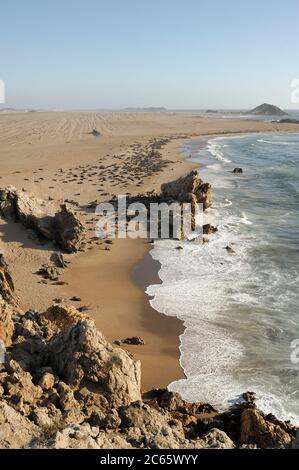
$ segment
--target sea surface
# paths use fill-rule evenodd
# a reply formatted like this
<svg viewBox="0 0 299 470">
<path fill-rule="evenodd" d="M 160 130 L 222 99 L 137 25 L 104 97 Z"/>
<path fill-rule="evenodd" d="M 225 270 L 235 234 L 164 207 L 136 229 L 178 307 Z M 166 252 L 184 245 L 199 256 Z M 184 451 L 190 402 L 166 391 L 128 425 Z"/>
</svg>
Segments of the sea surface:
<svg viewBox="0 0 299 470">
<path fill-rule="evenodd" d="M 210 243 L 182 242 L 158 240 L 150 254 L 161 263 L 160 276 L 163 284 L 149 286 L 147 290 L 153 307 L 162 313 L 180 318 L 187 328 L 181 338 L 181 363 L 187 378 L 171 383 L 169 389 L 180 392 L 186 400 L 208 402 L 220 408 L 224 408 L 240 399 L 240 394 L 246 391 L 257 392 L 257 405 L 266 412 L 270 412 L 283 419 L 290 419 L 299 425 L 299 366 L 291 355 L 299 358 L 291 343 L 299 337 L 299 134 L 262 134 L 246 136 L 212 138 L 204 144 L 201 140 L 185 143 L 183 150 L 199 165 L 201 177 L 213 185 L 213 205 L 204 216 L 205 221 L 217 226 L 219 232 L 208 237 Z M 243 167 L 244 175 L 233 175 L 232 170 L 236 167 Z M 184 250 L 175 250 L 177 244 L 182 244 Z M 233 249 L 234 253 L 226 251 L 227 245 Z"/>
</svg>

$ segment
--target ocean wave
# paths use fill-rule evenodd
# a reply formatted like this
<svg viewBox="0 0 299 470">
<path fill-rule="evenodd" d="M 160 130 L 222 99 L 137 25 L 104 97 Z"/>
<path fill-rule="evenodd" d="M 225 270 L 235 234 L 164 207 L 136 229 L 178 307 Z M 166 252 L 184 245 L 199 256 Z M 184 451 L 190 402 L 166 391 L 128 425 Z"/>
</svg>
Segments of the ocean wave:
<svg viewBox="0 0 299 470">
<path fill-rule="evenodd" d="M 274 145 L 279 145 L 294 146 L 298 145 L 298 143 L 292 142 L 279 141 L 273 140 L 258 139 L 257 142 L 262 143 Z"/>
<path fill-rule="evenodd" d="M 245 224 L 246 225 L 251 225 L 254 223 L 248 219 L 247 215 L 243 212 L 242 211 L 242 215 L 240 219 L 241 223 Z"/>
<path fill-rule="evenodd" d="M 225 408 L 239 398 L 240 394 L 249 389 L 256 391 L 258 407 L 268 413 L 273 413 L 279 418 L 299 422 L 298 402 L 299 398 L 298 376 L 291 376 L 296 371 L 290 363 L 289 339 L 299 334 L 297 313 L 298 307 L 298 272 L 295 255 L 297 222 L 296 211 L 298 207 L 294 190 L 290 186 L 297 177 L 297 167 L 298 157 L 291 147 L 282 152 L 279 147 L 267 148 L 257 144 L 253 151 L 251 143 L 261 140 L 260 135 L 235 137 L 244 141 L 233 143 L 233 137 L 222 137 L 210 140 L 199 158 L 207 164 L 200 169 L 203 179 L 213 185 L 213 205 L 204 216 L 205 222 L 217 226 L 218 232 L 209 237 L 209 243 L 203 244 L 182 242 L 183 251 L 174 250 L 178 242 L 164 241 L 155 242 L 151 255 L 162 264 L 159 273 L 162 284 L 149 286 L 147 292 L 151 297 L 150 304 L 157 310 L 167 315 L 179 317 L 184 323 L 185 330 L 180 339 L 181 362 L 186 378 L 169 384 L 169 389 L 180 392 L 187 401 L 209 402 L 219 408 Z M 230 157 L 236 166 L 247 166 L 246 176 L 237 188 L 231 183 L 237 180 L 226 170 Z M 227 140 L 231 143 L 230 148 L 224 150 Z M 192 155 L 199 155 L 195 144 Z M 226 250 L 229 245 L 234 251 Z M 282 135 L 279 141 L 285 143 Z"/>
<path fill-rule="evenodd" d="M 217 159 L 225 163 L 230 163 L 231 161 L 230 159 L 226 158 L 221 150 L 223 146 L 217 142 L 219 139 L 214 138 L 216 139 L 209 140 L 206 147 L 206 150 Z"/>
</svg>

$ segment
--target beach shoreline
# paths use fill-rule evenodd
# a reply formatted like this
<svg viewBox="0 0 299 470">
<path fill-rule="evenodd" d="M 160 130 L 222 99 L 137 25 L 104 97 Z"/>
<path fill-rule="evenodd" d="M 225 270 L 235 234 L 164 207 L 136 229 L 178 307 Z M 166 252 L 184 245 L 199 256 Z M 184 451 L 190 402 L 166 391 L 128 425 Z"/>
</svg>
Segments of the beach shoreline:
<svg viewBox="0 0 299 470">
<path fill-rule="evenodd" d="M 50 197 L 57 201 L 76 199 L 81 208 L 97 197 L 98 202 L 112 195 L 127 192 L 136 194 L 159 189 L 161 184 L 175 179 L 198 167 L 182 150 L 184 142 L 233 135 L 272 132 L 296 132 L 296 126 L 257 121 L 223 120 L 185 114 L 168 113 L 159 115 L 126 113 L 120 115 L 113 113 L 102 116 L 98 113 L 83 113 L 78 116 L 74 113 L 47 113 L 39 115 L 35 112 L 34 116 L 22 115 L 1 117 L 3 124 L 0 134 L 2 145 L 0 152 L 2 167 L 1 188 L 11 184 L 44 198 Z M 184 330 L 182 323 L 178 319 L 166 316 L 152 309 L 145 288 L 146 282 L 159 282 L 157 265 L 149 261 L 149 252 L 151 245 L 144 240 L 115 240 L 109 251 L 105 250 L 103 244 L 95 245 L 88 240 L 86 252 L 65 256 L 70 263 L 60 279 L 67 285 L 56 285 L 50 282 L 43 283 L 35 273 L 43 263 L 47 263 L 53 250 L 51 243 L 41 247 L 28 237 L 27 231 L 18 224 L 12 224 L 2 221 L 0 247 L 6 258 L 15 280 L 16 290 L 24 310 L 34 309 L 44 311 L 58 298 L 62 298 L 77 307 L 87 305 L 91 316 L 96 319 L 97 326 L 111 342 L 133 335 L 143 336 L 147 344 L 143 346 L 126 346 L 142 364 L 142 389 L 166 387 L 170 382 L 185 377 L 180 365 L 179 338 Z M 144 176 L 133 182 L 126 176 L 126 161 L 133 152 L 142 152 L 155 139 L 164 142 L 159 150 L 161 161 L 156 171 L 150 172 L 145 168 L 143 172 Z M 99 163 L 106 168 L 117 163 L 116 170 L 101 181 L 99 195 L 97 177 L 91 175 L 84 186 L 84 191 L 77 194 L 79 187 L 75 181 L 65 176 L 69 171 L 73 174 L 83 167 L 98 167 Z M 86 134 L 90 126 L 98 127 L 102 134 L 98 140 Z M 11 141 L 10 129 L 14 124 L 20 127 L 17 141 Z M 94 232 L 94 224 L 91 219 L 83 221 L 89 231 Z M 28 129 L 33 123 L 37 131 L 29 136 Z M 81 303 L 69 300 L 75 295 L 81 298 Z M 137 162 L 134 173 L 140 175 Z M 136 285 L 136 268 L 140 274 Z M 53 134 L 54 124 L 59 136 Z M 46 125 L 50 131 L 45 134 Z M 32 174 L 37 174 L 33 181 Z"/>
</svg>

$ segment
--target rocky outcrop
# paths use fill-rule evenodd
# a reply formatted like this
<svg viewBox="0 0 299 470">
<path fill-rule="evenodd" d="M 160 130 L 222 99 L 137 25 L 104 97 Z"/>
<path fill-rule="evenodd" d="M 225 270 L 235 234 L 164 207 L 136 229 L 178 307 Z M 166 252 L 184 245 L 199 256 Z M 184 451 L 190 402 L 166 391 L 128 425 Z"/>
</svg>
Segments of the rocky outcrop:
<svg viewBox="0 0 299 470">
<path fill-rule="evenodd" d="M 140 386 L 141 374 L 139 361 L 134 362 L 125 351 L 119 348 L 113 348 L 96 328 L 92 320 L 84 319 L 79 321 L 75 324 L 65 328 L 53 338 L 47 346 L 46 357 L 47 364 L 51 366 L 56 374 L 63 378 L 67 383 L 76 388 L 85 386 L 90 387 L 99 393 L 104 395 L 111 407 L 117 407 L 140 399 Z"/>
<path fill-rule="evenodd" d="M 4 364 L 0 365 L 0 448 L 84 448 L 97 449 L 108 448 L 199 449 L 203 448 L 268 447 L 291 447 L 296 435 L 296 429 L 288 423 L 281 422 L 271 415 L 265 415 L 257 409 L 254 403 L 254 393 L 248 391 L 243 397 L 245 402 L 221 414 L 209 404 L 185 402 L 179 394 L 162 389 L 150 391 L 141 396 L 140 389 L 140 362 L 135 361 L 124 349 L 112 347 L 97 329 L 93 320 L 73 307 L 61 303 L 54 305 L 45 312 L 15 312 L 11 319 L 13 323 L 13 331 Z M 13 294 L 6 290 L 6 298 L 14 302 Z M 5 301 L 8 307 L 12 308 L 10 303 Z"/>
<path fill-rule="evenodd" d="M 33 230 L 40 236 L 56 243 L 64 250 L 69 253 L 77 251 L 80 247 L 84 234 L 84 230 L 83 226 L 73 211 L 64 204 L 60 205 L 60 211 L 52 213 L 48 213 L 45 208 L 47 207 L 46 203 L 23 190 L 19 191 L 15 187 L 10 186 L 0 191 L 0 215 L 5 218 L 21 222 L 24 226 Z M 49 210 L 49 212 L 53 211 L 52 206 Z"/>
<path fill-rule="evenodd" d="M 270 419 L 265 416 L 256 409 L 249 408 L 243 411 L 241 418 L 240 443 L 242 445 L 254 445 L 260 448 L 271 448 L 284 447 L 291 444 L 292 438 L 287 429 L 282 423 L 275 419 L 276 423 L 271 421 Z"/>
<path fill-rule="evenodd" d="M 203 209 L 205 210 L 211 206 L 212 200 L 212 186 L 208 183 L 204 183 L 199 176 L 198 172 L 194 170 L 185 176 L 181 177 L 174 181 L 167 183 L 161 185 L 161 195 L 162 199 L 170 199 L 175 200 L 182 203 L 187 202 L 194 203 L 203 204 Z"/>
<path fill-rule="evenodd" d="M 23 448 L 30 445 L 31 441 L 40 434 L 38 427 L 32 422 L 6 403 L 4 400 L 0 399 L 0 448 L 4 449 L 15 448 Z"/>
<path fill-rule="evenodd" d="M 137 215 L 141 215 L 142 221 L 137 221 L 142 227 L 139 232 L 147 233 L 148 238 L 152 238 L 154 233 L 156 238 L 168 238 L 179 239 L 188 238 L 191 232 L 196 229 L 196 217 L 201 203 L 204 211 L 212 205 L 212 186 L 208 183 L 204 183 L 196 171 L 191 171 L 190 173 L 171 182 L 167 183 L 161 185 L 160 193 L 154 191 L 127 197 L 119 206 L 119 200 L 114 196 L 109 202 L 122 214 L 128 225 Z M 93 201 L 86 207 L 95 209 L 98 205 L 97 201 Z M 108 234 L 103 234 L 99 231 L 98 236 L 103 238 Z M 184 207 L 189 203 L 190 207 Z"/>
<path fill-rule="evenodd" d="M 7 265 L 4 258 L 3 254 L 0 254 L 0 341 L 3 342 L 5 346 L 9 346 L 11 343 L 14 330 L 14 325 L 12 320 L 12 316 L 15 310 L 19 310 L 18 301 L 14 291 L 14 284 Z"/>
</svg>

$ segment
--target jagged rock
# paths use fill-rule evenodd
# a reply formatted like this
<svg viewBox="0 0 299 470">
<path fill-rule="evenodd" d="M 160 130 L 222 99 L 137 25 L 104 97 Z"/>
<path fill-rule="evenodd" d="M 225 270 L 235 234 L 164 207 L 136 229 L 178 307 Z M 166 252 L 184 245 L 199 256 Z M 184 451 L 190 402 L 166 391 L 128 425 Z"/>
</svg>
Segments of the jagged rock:
<svg viewBox="0 0 299 470">
<path fill-rule="evenodd" d="M 180 202 L 191 202 L 202 203 L 204 210 L 211 206 L 211 197 L 212 189 L 210 183 L 203 183 L 202 179 L 199 177 L 198 172 L 194 170 L 190 172 L 190 173 L 171 182 L 162 184 L 161 187 L 161 194 L 162 198 L 169 199 L 173 199 Z"/>
<path fill-rule="evenodd" d="M 120 419 L 116 410 L 112 410 L 106 415 L 105 424 L 105 428 L 108 429 L 116 429 L 120 426 L 121 422 L 121 419 Z"/>
<path fill-rule="evenodd" d="M 216 233 L 218 231 L 217 227 L 212 226 L 214 225 L 209 224 L 205 224 L 204 226 L 203 224 L 203 233 L 204 235 L 208 235 Z"/>
<path fill-rule="evenodd" d="M 56 233 L 56 237 L 55 239 L 61 248 L 70 253 L 78 251 L 82 241 L 84 232 L 84 228 L 83 226 L 76 216 L 74 212 L 63 204 L 60 206 L 61 210 L 60 212 L 56 213 L 55 217 Z"/>
<path fill-rule="evenodd" d="M 76 323 L 66 327 L 52 338 L 47 347 L 46 358 L 47 365 L 51 366 L 55 374 L 62 378 L 68 384 L 74 387 L 82 387 L 88 384 L 93 384 L 93 388 L 104 395 L 112 407 L 117 407 L 140 399 L 140 361 L 134 362 L 128 354 L 121 349 L 112 347 L 97 329 L 93 321 L 82 317 Z"/>
<path fill-rule="evenodd" d="M 20 221 L 24 226 L 33 230 L 40 235 L 51 241 L 55 242 L 64 250 L 70 253 L 75 252 L 80 248 L 84 233 L 84 227 L 71 209 L 67 208 L 65 204 L 60 206 L 60 212 L 53 214 L 45 214 L 45 202 L 29 194 L 23 190 L 19 191 L 11 185 L 5 189 L 0 190 L 0 215 L 7 219 L 12 219 L 16 221 Z"/>
<path fill-rule="evenodd" d="M 109 404 L 107 399 L 101 394 L 95 393 L 90 391 L 86 388 L 81 388 L 80 390 L 75 392 L 75 397 L 78 402 L 88 418 L 90 418 L 90 424 L 92 424 L 94 417 L 98 423 L 99 418 L 97 415 L 101 416 L 101 414 L 105 416 L 109 408 Z"/>
<path fill-rule="evenodd" d="M 35 407 L 32 411 L 29 416 L 29 419 L 40 428 L 49 428 L 53 426 L 54 424 L 53 419 L 49 414 L 49 409 L 45 407 L 39 406 L 40 407 Z M 59 410 L 57 410 L 57 413 L 59 413 Z"/>
<path fill-rule="evenodd" d="M 79 312 L 76 308 L 72 306 L 67 304 L 60 303 L 52 305 L 40 318 L 41 322 L 42 322 L 47 326 L 48 330 L 48 337 L 49 339 L 57 333 L 62 331 L 63 329 L 67 327 L 75 324 L 79 321 L 83 319 L 91 319 L 87 314 Z"/>
<path fill-rule="evenodd" d="M 15 290 L 13 281 L 7 264 L 2 253 L 0 253 L 0 294 L 3 300 L 7 302 L 18 310 L 19 307 L 18 301 L 15 294 Z"/>
<path fill-rule="evenodd" d="M 151 405 L 159 407 L 165 409 L 170 412 L 177 412 L 188 415 L 193 415 L 213 413 L 214 415 L 218 411 L 209 404 L 197 403 L 189 403 L 182 399 L 181 395 L 179 393 L 170 391 L 166 389 L 155 389 L 147 392 L 143 395 L 143 400 Z"/>
<path fill-rule="evenodd" d="M 172 420 L 170 426 L 169 422 L 172 417 L 166 413 L 160 413 L 155 409 L 141 402 L 137 402 L 126 407 L 122 407 L 119 412 L 121 420 L 121 426 L 123 430 L 128 437 L 129 442 L 134 443 L 134 446 L 142 446 L 152 448 L 179 448 L 186 447 L 186 440 L 182 425 L 179 421 Z"/>
<path fill-rule="evenodd" d="M 5 392 L 5 394 L 8 398 L 22 413 L 26 414 L 29 410 L 29 405 L 33 404 L 41 397 L 43 392 L 41 387 L 33 384 L 31 375 L 29 372 L 25 372 L 19 364 L 14 360 L 10 360 L 6 365 L 7 376 L 6 377 L 2 384 Z"/>
<path fill-rule="evenodd" d="M 63 410 L 66 411 L 71 410 L 76 407 L 79 408 L 79 403 L 75 400 L 73 392 L 71 388 L 66 384 L 62 382 L 59 382 L 58 386 L 58 390 L 60 397 L 60 404 Z"/>
<path fill-rule="evenodd" d="M 242 174 L 243 173 L 243 169 L 241 168 L 235 168 L 232 173 L 235 174 Z"/>
<path fill-rule="evenodd" d="M 250 391 L 246 392 L 242 394 L 242 398 L 248 403 L 254 403 L 256 399 L 256 396 L 255 392 L 251 392 Z"/>
<path fill-rule="evenodd" d="M 86 422 L 82 425 L 70 424 L 61 431 L 56 432 L 53 436 L 44 437 L 37 439 L 31 444 L 30 448 L 34 448 L 69 449 L 128 449 L 133 447 L 126 441 L 126 439 L 118 433 L 113 433 L 100 432 L 98 428 L 89 426 Z"/>
<path fill-rule="evenodd" d="M 236 447 L 232 440 L 229 438 L 225 432 L 215 428 L 211 430 L 207 433 L 207 434 L 200 438 L 200 443 L 202 446 L 202 448 L 208 448 L 229 449 L 233 449 Z"/>
<path fill-rule="evenodd" d="M 255 408 L 249 408 L 244 410 L 241 416 L 240 445 L 255 445 L 259 448 L 268 448 L 283 447 L 291 444 L 291 436 L 278 424 L 274 424 L 266 420 L 264 416 Z"/>
<path fill-rule="evenodd" d="M 129 337 L 121 340 L 119 341 L 123 344 L 132 345 L 144 345 L 146 344 L 142 337 L 134 336 L 133 337 Z"/>
<path fill-rule="evenodd" d="M 54 375 L 49 372 L 45 372 L 40 379 L 38 384 L 43 390 L 47 390 L 51 389 L 54 385 L 55 381 L 55 379 Z"/>
<path fill-rule="evenodd" d="M 38 270 L 37 274 L 38 274 L 42 275 L 45 279 L 49 279 L 53 281 L 59 280 L 58 279 L 58 278 L 62 273 L 61 269 L 57 268 L 57 267 L 46 264 L 45 264 Z"/>
<path fill-rule="evenodd" d="M 66 263 L 64 256 L 61 253 L 55 252 L 51 254 L 51 260 L 55 265 L 56 267 L 64 269 L 67 265 L 67 261 Z"/>
<path fill-rule="evenodd" d="M 40 432 L 39 428 L 33 423 L 19 413 L 10 406 L 4 401 L 0 400 L 0 449 L 18 448 L 22 448 L 30 444 L 33 438 L 38 436 Z"/>
<path fill-rule="evenodd" d="M 0 341 L 3 341 L 4 345 L 8 346 L 11 344 L 14 331 L 14 324 L 12 320 L 12 316 L 16 310 L 19 310 L 18 300 L 17 299 L 14 290 L 14 285 L 6 262 L 5 261 L 3 254 L 0 253 Z"/>
<path fill-rule="evenodd" d="M 51 444 L 46 447 L 51 447 L 55 449 L 62 449 L 66 448 L 71 449 L 97 449 L 101 448 L 99 444 L 96 439 L 99 433 L 98 428 L 91 428 L 87 423 L 80 426 L 76 424 L 71 424 L 61 431 L 57 432 Z"/>
<path fill-rule="evenodd" d="M 5 346 L 10 346 L 11 344 L 14 331 L 14 325 L 12 319 L 13 311 L 12 309 L 7 302 L 2 299 L 1 294 L 0 296 L 0 341 L 4 343 Z"/>
</svg>

